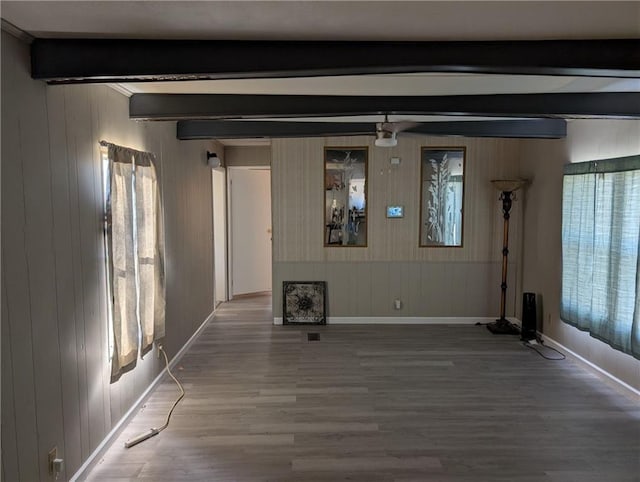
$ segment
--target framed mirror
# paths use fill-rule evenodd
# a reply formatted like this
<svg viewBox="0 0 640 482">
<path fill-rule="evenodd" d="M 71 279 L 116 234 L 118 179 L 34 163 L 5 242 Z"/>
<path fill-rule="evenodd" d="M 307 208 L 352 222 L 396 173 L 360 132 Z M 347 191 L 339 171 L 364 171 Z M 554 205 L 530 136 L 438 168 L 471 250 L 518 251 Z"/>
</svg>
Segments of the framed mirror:
<svg viewBox="0 0 640 482">
<path fill-rule="evenodd" d="M 368 147 L 324 147 L 324 190 L 325 194 L 324 205 L 324 247 L 367 247 L 367 183 Z"/>
<path fill-rule="evenodd" d="M 421 147 L 421 184 L 420 235 L 419 246 L 424 247 L 461 247 L 463 232 L 464 180 L 465 155 L 466 151 L 464 147 Z"/>
</svg>

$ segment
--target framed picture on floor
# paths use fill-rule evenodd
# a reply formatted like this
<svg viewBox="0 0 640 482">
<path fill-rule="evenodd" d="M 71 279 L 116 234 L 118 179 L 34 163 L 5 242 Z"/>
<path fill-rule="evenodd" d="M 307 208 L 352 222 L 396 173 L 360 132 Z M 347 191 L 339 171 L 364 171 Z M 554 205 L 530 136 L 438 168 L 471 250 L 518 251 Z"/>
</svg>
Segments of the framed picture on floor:
<svg viewBox="0 0 640 482">
<path fill-rule="evenodd" d="M 326 324 L 326 281 L 283 281 L 283 324 Z"/>
</svg>

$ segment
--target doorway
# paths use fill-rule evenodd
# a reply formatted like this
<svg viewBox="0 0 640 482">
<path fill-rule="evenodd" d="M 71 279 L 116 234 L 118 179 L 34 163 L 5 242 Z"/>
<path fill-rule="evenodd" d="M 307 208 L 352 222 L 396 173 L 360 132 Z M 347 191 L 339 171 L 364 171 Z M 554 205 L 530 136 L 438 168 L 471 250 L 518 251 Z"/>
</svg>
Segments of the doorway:
<svg viewBox="0 0 640 482">
<path fill-rule="evenodd" d="M 270 292 L 272 288 L 272 246 L 271 203 L 271 183 L 270 168 L 252 168 L 228 167 L 229 180 L 228 189 L 229 193 L 230 245 L 230 281 L 229 298 L 240 295 L 265 292 Z"/>
<path fill-rule="evenodd" d="M 221 303 L 228 300 L 227 289 L 227 265 L 226 261 L 227 253 L 227 221 L 226 216 L 227 212 L 226 199 L 226 174 L 224 168 L 212 169 L 213 211 L 213 227 L 214 249 L 214 306 L 217 306 Z"/>
</svg>

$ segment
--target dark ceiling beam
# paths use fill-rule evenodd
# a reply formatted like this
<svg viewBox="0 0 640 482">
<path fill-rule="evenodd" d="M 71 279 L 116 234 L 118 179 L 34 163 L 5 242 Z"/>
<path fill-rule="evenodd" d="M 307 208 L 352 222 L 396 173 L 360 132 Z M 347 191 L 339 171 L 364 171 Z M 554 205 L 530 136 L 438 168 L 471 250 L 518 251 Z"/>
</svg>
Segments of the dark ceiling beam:
<svg viewBox="0 0 640 482">
<path fill-rule="evenodd" d="M 134 119 L 152 120 L 292 118 L 299 117 L 328 117 L 387 114 L 510 117 L 563 117 L 640 118 L 640 93 L 629 92 L 617 93 L 514 94 L 450 96 L 325 96 L 269 95 L 195 94 L 136 94 L 130 97 L 130 117 Z"/>
<path fill-rule="evenodd" d="M 181 140 L 210 139 L 275 138 L 312 137 L 339 136 L 374 135 L 376 130 L 376 123 L 301 122 L 273 121 L 231 121 L 209 120 L 187 120 L 177 122 L 177 138 Z"/>
<path fill-rule="evenodd" d="M 228 121 L 206 120 L 192 120 L 177 122 L 177 138 L 183 140 L 206 139 L 282 138 L 374 135 L 376 131 L 375 123 L 296 122 L 280 121 Z M 413 134 L 444 136 L 518 138 L 538 138 L 553 139 L 566 137 L 566 121 L 561 119 L 528 119 L 521 120 L 471 121 L 431 122 L 422 123 L 406 131 Z"/>
<path fill-rule="evenodd" d="M 31 46 L 32 78 L 62 83 L 85 82 L 117 82 L 147 80 L 178 80 L 244 78 L 268 78 L 423 72 L 444 72 L 621 77 L 634 78 L 640 76 L 640 39 L 502 41 L 257 41 L 90 39 L 36 39 Z"/>
</svg>

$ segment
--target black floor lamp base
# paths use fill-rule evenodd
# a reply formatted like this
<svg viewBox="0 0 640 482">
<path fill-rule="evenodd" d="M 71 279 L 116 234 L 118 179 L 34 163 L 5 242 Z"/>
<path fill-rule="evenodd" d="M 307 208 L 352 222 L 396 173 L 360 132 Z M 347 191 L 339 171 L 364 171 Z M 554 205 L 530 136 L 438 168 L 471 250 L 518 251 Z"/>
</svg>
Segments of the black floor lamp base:
<svg viewBox="0 0 640 482">
<path fill-rule="evenodd" d="M 518 327 L 514 325 L 506 319 L 499 319 L 492 323 L 486 324 L 487 328 L 491 333 L 496 334 L 519 335 L 520 331 Z"/>
</svg>

